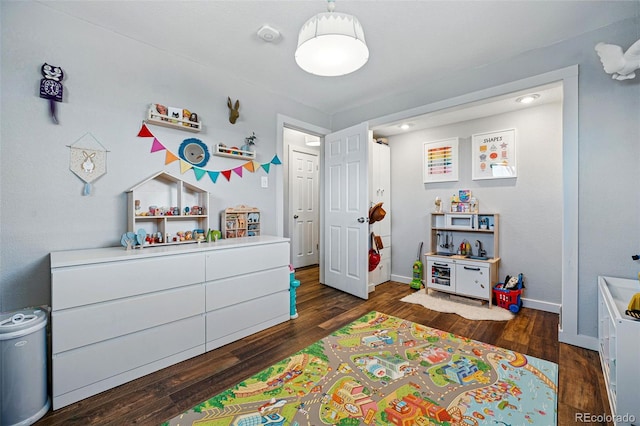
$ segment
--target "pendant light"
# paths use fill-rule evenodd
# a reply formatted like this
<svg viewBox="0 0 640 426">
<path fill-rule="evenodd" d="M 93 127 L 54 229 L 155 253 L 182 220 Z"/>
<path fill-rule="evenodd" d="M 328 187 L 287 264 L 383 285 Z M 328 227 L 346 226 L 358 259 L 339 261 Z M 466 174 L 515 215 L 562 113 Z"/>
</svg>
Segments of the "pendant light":
<svg viewBox="0 0 640 426">
<path fill-rule="evenodd" d="M 305 71 L 318 76 L 339 76 L 351 73 L 359 69 L 368 61 L 369 51 L 365 41 L 363 29 L 356 17 L 348 14 L 334 12 L 335 6 L 335 0 L 328 0 L 328 12 L 320 13 L 309 19 L 302 27 L 299 33 L 298 44 L 295 54 L 296 63 Z"/>
</svg>

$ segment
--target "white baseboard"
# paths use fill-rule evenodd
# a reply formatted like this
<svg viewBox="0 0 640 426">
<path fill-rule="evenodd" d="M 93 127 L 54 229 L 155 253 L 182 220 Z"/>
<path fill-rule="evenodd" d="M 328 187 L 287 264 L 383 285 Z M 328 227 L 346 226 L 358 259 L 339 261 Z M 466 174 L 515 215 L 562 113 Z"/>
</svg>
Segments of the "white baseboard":
<svg viewBox="0 0 640 426">
<path fill-rule="evenodd" d="M 406 284 L 409 284 L 412 280 L 413 279 L 410 275 L 409 277 L 405 276 L 396 275 L 392 274 L 391 276 L 391 280 L 394 281 Z"/>
<path fill-rule="evenodd" d="M 533 299 L 523 298 L 522 299 L 524 307 L 559 314 L 561 306 L 560 304 L 543 301 Z M 391 280 L 394 281 L 406 284 L 408 284 L 413 280 L 412 276 L 407 276 L 395 275 L 391 274 Z"/>
<path fill-rule="evenodd" d="M 524 297 L 522 298 L 523 306 L 529 308 L 549 312 L 559 314 L 561 309 L 561 305 L 560 304 L 543 301 L 533 299 L 529 299 Z"/>
</svg>

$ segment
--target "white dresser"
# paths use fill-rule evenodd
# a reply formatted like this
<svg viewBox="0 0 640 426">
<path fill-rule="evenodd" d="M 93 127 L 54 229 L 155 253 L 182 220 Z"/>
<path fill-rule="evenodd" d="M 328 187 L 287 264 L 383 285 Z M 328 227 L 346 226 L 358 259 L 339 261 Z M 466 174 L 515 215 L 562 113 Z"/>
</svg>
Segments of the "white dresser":
<svg viewBox="0 0 640 426">
<path fill-rule="evenodd" d="M 613 417 L 612 421 L 616 426 L 625 425 L 640 425 L 640 399 L 638 395 L 638 386 L 640 379 L 640 322 L 625 314 L 629 302 L 635 293 L 640 293 L 640 285 L 638 280 L 599 276 L 598 281 L 598 328 L 599 350 L 603 373 Z"/>
<path fill-rule="evenodd" d="M 109 248 L 55 252 L 51 254 L 52 294 L 52 370 L 54 410 L 160 369 L 200 354 L 290 319 L 289 272 L 289 239 L 276 237 L 260 236 L 196 244 L 147 248 L 128 251 L 122 248 Z"/>
</svg>

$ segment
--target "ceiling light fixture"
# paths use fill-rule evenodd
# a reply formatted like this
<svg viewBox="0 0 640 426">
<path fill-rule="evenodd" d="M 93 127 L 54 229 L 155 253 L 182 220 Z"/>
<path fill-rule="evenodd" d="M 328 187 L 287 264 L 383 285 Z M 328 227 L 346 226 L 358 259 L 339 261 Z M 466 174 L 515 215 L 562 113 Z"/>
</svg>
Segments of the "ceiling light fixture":
<svg viewBox="0 0 640 426">
<path fill-rule="evenodd" d="M 319 137 L 313 136 L 305 136 L 305 144 L 308 146 L 320 146 L 321 142 Z"/>
<path fill-rule="evenodd" d="M 357 18 L 348 14 L 334 12 L 335 6 L 335 0 L 328 0 L 328 12 L 320 13 L 309 19 L 302 27 L 299 33 L 298 44 L 295 54 L 296 63 L 305 71 L 318 76 L 339 76 L 351 73 L 361 68 L 368 61 L 369 51 L 365 41 L 363 29 Z"/>
<path fill-rule="evenodd" d="M 410 129 L 413 125 L 409 123 L 404 123 L 398 126 L 402 130 L 406 131 Z"/>
<path fill-rule="evenodd" d="M 533 102 L 541 96 L 538 94 L 529 94 L 520 97 L 516 99 L 516 102 L 524 104 L 528 104 Z"/>
</svg>

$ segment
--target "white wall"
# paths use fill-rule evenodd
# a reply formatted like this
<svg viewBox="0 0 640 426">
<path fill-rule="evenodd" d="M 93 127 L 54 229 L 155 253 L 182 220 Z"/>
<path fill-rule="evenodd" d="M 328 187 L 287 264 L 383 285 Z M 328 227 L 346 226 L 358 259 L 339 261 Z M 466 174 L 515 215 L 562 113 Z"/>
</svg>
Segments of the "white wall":
<svg viewBox="0 0 640 426">
<path fill-rule="evenodd" d="M 420 241 L 424 241 L 426 253 L 429 248 L 429 213 L 434 211 L 434 200 L 438 196 L 442 199 L 445 212 L 449 209 L 451 195 L 462 189 L 470 189 L 479 202 L 481 212 L 500 214 L 499 247 L 501 259 L 499 277 L 523 272 L 526 278 L 526 298 L 557 306 L 561 303 L 561 266 L 562 152 L 561 103 L 552 103 L 514 112 L 399 135 L 389 138 L 392 154 L 392 203 L 393 208 L 392 235 L 394 250 L 392 260 L 392 273 L 397 276 L 410 277 L 411 265 L 415 257 L 415 249 Z M 516 128 L 517 178 L 472 181 L 471 164 L 471 134 L 505 129 Z M 424 184 L 422 174 L 423 143 L 459 136 L 459 181 Z M 552 311 L 556 306 L 545 306 Z"/>
<path fill-rule="evenodd" d="M 0 240 L 0 312 L 50 302 L 49 252 L 54 251 L 119 245 L 120 236 L 126 229 L 126 190 L 161 169 L 180 176 L 179 163 L 164 166 L 164 151 L 150 154 L 151 140 L 136 137 L 150 102 L 186 108 L 198 113 L 204 125 L 203 132 L 196 134 L 149 125 L 149 129 L 170 151 L 177 153 L 180 142 L 189 137 L 199 138 L 210 147 L 217 142 L 240 146 L 253 131 L 257 136 L 257 162 L 269 162 L 274 154 L 282 149 L 277 140 L 277 113 L 283 113 L 328 128 L 329 116 L 305 106 L 275 97 L 271 93 L 214 69 L 210 69 L 73 18 L 35 2 L 1 2 L 1 98 L 0 191 L 1 208 Z M 260 178 L 265 172 L 247 173 L 241 178 L 234 175 L 229 183 L 221 176 L 215 185 L 205 176 L 199 183 L 190 170 L 183 178 L 211 192 L 211 226 L 219 226 L 218 213 L 226 207 L 245 204 L 261 208 L 264 233 L 277 233 L 276 215 L 278 191 L 282 191 L 283 166 L 272 166 L 267 190 L 260 187 Z M 108 149 L 107 174 L 95 182 L 90 196 L 81 196 L 83 184 L 69 169 L 69 146 L 89 132 Z M 49 119 L 47 102 L 39 97 L 40 66 L 45 62 L 61 66 L 65 72 L 63 103 L 58 105 L 59 126 Z M 206 169 L 224 170 L 243 164 L 240 160 L 212 157 Z M 240 117 L 235 125 L 228 123 L 227 96 L 241 101 Z"/>
<path fill-rule="evenodd" d="M 631 260 L 631 255 L 640 252 L 640 199 L 638 195 L 638 166 L 640 159 L 640 78 L 622 82 L 613 80 L 603 70 L 593 46 L 602 41 L 628 47 L 640 38 L 640 2 L 638 12 L 634 17 L 604 28 L 496 63 L 450 74 L 438 81 L 423 82 L 410 92 L 341 112 L 332 117 L 333 129 L 344 128 L 360 122 L 429 104 L 578 64 L 579 68 L 579 120 L 578 127 L 579 195 L 579 241 L 578 262 L 579 288 L 577 300 L 564 300 L 563 304 L 578 304 L 578 334 L 597 337 L 597 275 L 609 275 L 636 279 L 640 264 Z M 394 212 L 402 207 L 394 202 Z M 400 249 L 394 244 L 394 251 Z"/>
</svg>

